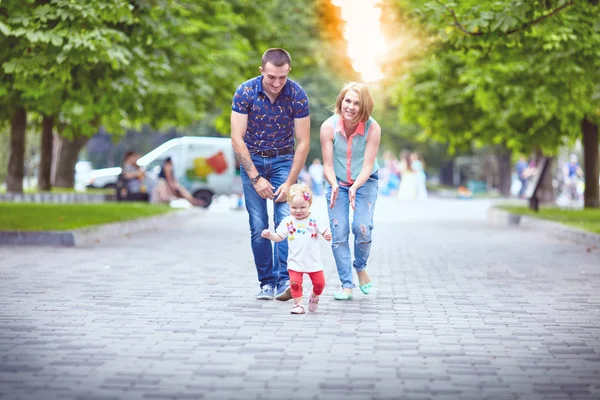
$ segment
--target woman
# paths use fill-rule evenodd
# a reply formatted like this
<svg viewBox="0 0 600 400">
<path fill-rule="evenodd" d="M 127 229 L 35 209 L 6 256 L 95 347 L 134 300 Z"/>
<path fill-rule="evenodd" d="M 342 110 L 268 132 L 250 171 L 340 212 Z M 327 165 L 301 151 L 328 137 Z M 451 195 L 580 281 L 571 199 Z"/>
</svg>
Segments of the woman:
<svg viewBox="0 0 600 400">
<path fill-rule="evenodd" d="M 404 155 L 400 169 L 400 182 L 399 189 L 397 195 L 399 199 L 406 200 L 413 200 L 418 197 L 417 186 L 417 174 L 414 167 L 412 156 L 409 152 Z"/>
<path fill-rule="evenodd" d="M 426 182 L 425 166 L 424 161 L 422 157 L 419 153 L 415 152 L 411 156 L 411 166 L 416 175 L 416 191 L 418 199 L 427 199 L 428 195 L 427 191 Z"/>
<path fill-rule="evenodd" d="M 158 176 L 158 181 L 152 195 L 152 203 L 168 203 L 179 198 L 184 198 L 190 202 L 193 206 L 201 206 L 203 203 L 199 200 L 193 197 L 183 186 L 179 184 L 175 178 L 175 175 L 173 171 L 173 163 L 171 157 L 167 157 L 164 161 L 160 172 Z"/>
<path fill-rule="evenodd" d="M 140 158 L 140 154 L 133 151 L 127 151 L 123 158 L 123 170 L 119 178 L 119 182 L 117 183 L 118 199 L 126 201 L 148 201 L 149 196 L 145 189 L 144 181 L 145 179 L 145 172 L 138 166 L 137 162 Z"/>
<path fill-rule="evenodd" d="M 373 218 L 378 191 L 378 173 L 379 167 L 376 160 L 381 134 L 381 127 L 371 116 L 374 104 L 372 95 L 367 85 L 353 82 L 346 85 L 339 94 L 335 103 L 334 114 L 322 124 L 320 133 L 325 177 L 327 184 L 326 198 L 329 203 L 329 215 L 332 234 L 332 248 L 343 291 L 334 294 L 335 300 L 349 300 L 353 298 L 352 289 L 356 287 L 353 282 L 352 267 L 356 270 L 360 289 L 365 295 L 371 291 L 372 284 L 366 268 L 371 246 L 371 234 L 373 227 Z M 350 227 L 349 222 L 349 209 L 351 205 L 353 212 L 352 231 L 354 235 L 354 262 L 352 260 L 349 242 Z"/>
</svg>

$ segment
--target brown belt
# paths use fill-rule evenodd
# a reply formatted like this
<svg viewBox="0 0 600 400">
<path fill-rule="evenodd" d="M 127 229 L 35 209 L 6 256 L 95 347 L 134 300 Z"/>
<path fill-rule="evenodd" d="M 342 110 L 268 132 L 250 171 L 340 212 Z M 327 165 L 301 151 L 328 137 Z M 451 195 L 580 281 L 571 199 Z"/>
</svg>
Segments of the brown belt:
<svg viewBox="0 0 600 400">
<path fill-rule="evenodd" d="M 261 157 L 268 158 L 274 157 L 282 155 L 293 154 L 294 152 L 294 147 L 285 147 L 287 148 L 279 149 L 260 150 L 252 151 L 251 154 L 254 155 L 260 155 Z"/>
</svg>

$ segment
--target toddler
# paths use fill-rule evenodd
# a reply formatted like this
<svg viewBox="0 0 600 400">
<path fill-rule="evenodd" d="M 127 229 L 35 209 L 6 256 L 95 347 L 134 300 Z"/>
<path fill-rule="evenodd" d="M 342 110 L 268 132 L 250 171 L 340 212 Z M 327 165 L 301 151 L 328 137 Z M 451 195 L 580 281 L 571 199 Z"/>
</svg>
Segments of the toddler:
<svg viewBox="0 0 600 400">
<path fill-rule="evenodd" d="M 287 198 L 290 209 L 290 215 L 283 219 L 273 234 L 267 228 L 262 232 L 261 237 L 277 242 L 288 239 L 288 267 L 292 297 L 295 303 L 291 311 L 292 314 L 304 314 L 305 312 L 302 302 L 302 285 L 304 273 L 308 274 L 313 284 L 313 291 L 309 298 L 308 310 L 314 312 L 318 309 L 319 295 L 323 292 L 325 281 L 320 258 L 320 251 L 318 241 L 319 234 L 329 241 L 333 238 L 326 225 L 322 225 L 310 212 L 313 196 L 310 188 L 306 183 L 292 185 L 289 190 Z"/>
</svg>

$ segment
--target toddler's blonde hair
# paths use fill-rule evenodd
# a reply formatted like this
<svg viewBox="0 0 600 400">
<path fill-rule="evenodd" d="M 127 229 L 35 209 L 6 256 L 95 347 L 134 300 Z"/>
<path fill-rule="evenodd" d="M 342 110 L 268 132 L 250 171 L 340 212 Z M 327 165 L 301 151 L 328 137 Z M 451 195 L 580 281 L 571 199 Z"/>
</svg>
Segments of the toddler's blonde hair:
<svg viewBox="0 0 600 400">
<path fill-rule="evenodd" d="M 295 196 L 300 196 L 309 202 L 309 205 L 312 205 L 313 195 L 309 185 L 305 183 L 301 183 L 297 184 L 293 184 L 289 189 L 287 196 L 287 202 L 290 204 Z"/>
</svg>

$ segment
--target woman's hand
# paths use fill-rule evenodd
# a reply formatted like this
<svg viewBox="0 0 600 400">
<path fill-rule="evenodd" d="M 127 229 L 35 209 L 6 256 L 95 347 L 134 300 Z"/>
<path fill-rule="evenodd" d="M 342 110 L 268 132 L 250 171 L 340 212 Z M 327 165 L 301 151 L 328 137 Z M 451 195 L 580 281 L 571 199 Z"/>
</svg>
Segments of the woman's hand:
<svg viewBox="0 0 600 400">
<path fill-rule="evenodd" d="M 339 185 L 336 183 L 331 185 L 331 191 L 330 208 L 333 208 L 335 205 L 339 191 Z"/>
<path fill-rule="evenodd" d="M 355 210 L 356 206 L 355 207 L 355 202 L 357 187 L 354 185 L 353 185 L 348 189 L 349 200 L 353 210 Z"/>
<path fill-rule="evenodd" d="M 322 235 L 325 240 L 330 241 L 331 241 L 332 237 L 332 235 L 328 228 L 323 233 Z"/>
</svg>

